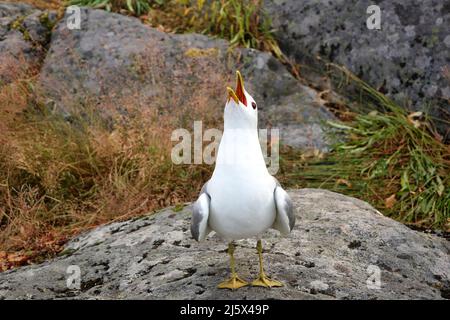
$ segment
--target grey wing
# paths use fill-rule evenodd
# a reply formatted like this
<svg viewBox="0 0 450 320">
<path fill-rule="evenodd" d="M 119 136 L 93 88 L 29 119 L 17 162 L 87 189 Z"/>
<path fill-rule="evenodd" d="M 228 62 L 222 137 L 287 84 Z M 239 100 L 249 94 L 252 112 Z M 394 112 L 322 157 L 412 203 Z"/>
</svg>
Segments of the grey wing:
<svg viewBox="0 0 450 320">
<path fill-rule="evenodd" d="M 204 240 L 211 230 L 209 227 L 208 222 L 209 215 L 210 201 L 211 200 L 209 195 L 207 192 L 207 182 L 202 188 L 200 195 L 196 202 L 194 204 L 193 209 L 193 213 L 191 221 L 191 232 L 192 236 L 195 240 L 200 241 Z"/>
<path fill-rule="evenodd" d="M 276 218 L 272 227 L 280 232 L 281 234 L 286 235 L 291 232 L 295 225 L 295 217 L 293 205 L 291 198 L 288 194 L 280 185 L 275 179 L 277 185 L 274 191 L 274 197 L 276 209 Z"/>
</svg>

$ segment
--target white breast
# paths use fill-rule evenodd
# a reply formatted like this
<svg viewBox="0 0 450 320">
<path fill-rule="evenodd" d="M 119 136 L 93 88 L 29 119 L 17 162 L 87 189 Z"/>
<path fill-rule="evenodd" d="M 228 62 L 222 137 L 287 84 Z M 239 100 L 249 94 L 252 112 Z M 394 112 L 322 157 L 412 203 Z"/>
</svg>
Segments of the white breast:
<svg viewBox="0 0 450 320">
<path fill-rule="evenodd" d="M 238 175 L 234 172 L 227 175 L 219 179 L 211 179 L 208 185 L 208 192 L 211 197 L 209 222 L 209 226 L 215 231 L 223 237 L 227 239 L 242 239 L 256 236 L 262 233 L 272 226 L 276 216 L 274 197 L 273 195 L 275 184 L 273 180 L 268 174 L 263 177 L 255 177 L 248 174 Z"/>
<path fill-rule="evenodd" d="M 272 226 L 276 216 L 276 212 L 273 192 L 276 185 L 274 180 L 267 171 L 262 154 L 257 135 L 256 130 L 242 131 L 233 131 L 225 130 L 219 149 L 214 173 L 208 183 L 207 190 L 211 197 L 209 223 L 210 228 L 227 239 L 242 239 L 256 236 L 262 233 Z"/>
</svg>

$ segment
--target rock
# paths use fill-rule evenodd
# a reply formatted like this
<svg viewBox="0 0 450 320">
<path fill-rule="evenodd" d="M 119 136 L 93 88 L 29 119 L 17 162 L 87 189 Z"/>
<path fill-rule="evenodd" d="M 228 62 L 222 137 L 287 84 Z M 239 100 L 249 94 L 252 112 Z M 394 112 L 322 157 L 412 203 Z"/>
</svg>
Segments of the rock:
<svg viewBox="0 0 450 320">
<path fill-rule="evenodd" d="M 345 66 L 373 86 L 396 100 L 400 105 L 416 110 L 430 108 L 431 115 L 436 117 L 436 123 L 440 128 L 442 134 L 450 140 L 450 75 L 449 64 L 450 36 L 448 30 L 450 23 L 450 6 L 448 2 L 431 0 L 410 1 L 407 6 L 403 0 L 380 0 L 375 2 L 381 8 L 381 30 L 369 30 L 366 25 L 366 20 L 371 14 L 366 13 L 367 8 L 375 3 L 369 0 L 333 1 L 320 1 L 270 0 L 265 2 L 266 9 L 277 31 L 276 35 L 284 51 L 302 64 L 303 75 L 314 74 L 320 66 L 315 58 L 318 55 L 325 59 Z"/>
<path fill-rule="evenodd" d="M 20 3 L 16 3 L 0 2 L 0 18 L 15 16 L 20 16 L 27 15 L 34 11 L 35 9 L 31 6 L 27 4 Z"/>
<path fill-rule="evenodd" d="M 241 70 L 249 90 L 256 97 L 260 110 L 261 127 L 271 126 L 280 128 L 282 142 L 296 147 L 326 149 L 327 143 L 320 122 L 335 118 L 319 101 L 316 91 L 299 83 L 284 66 L 269 54 L 249 49 L 239 49 L 229 50 L 228 42 L 196 34 L 168 34 L 146 26 L 138 19 L 103 11 L 83 8 L 81 12 L 81 30 L 68 30 L 65 16 L 53 31 L 50 48 L 41 72 L 40 83 L 43 90 L 55 103 L 58 109 L 68 113 L 89 101 L 103 114 L 108 113 L 111 108 L 105 106 L 105 100 L 124 116 L 131 112 L 125 105 L 133 104 L 143 108 L 152 108 L 162 111 L 185 110 L 189 114 L 199 105 L 207 105 L 221 119 L 226 96 L 226 85 L 234 85 L 234 73 L 237 68 Z"/>
<path fill-rule="evenodd" d="M 414 231 L 401 224 L 382 215 L 365 202 L 325 190 L 315 189 L 290 190 L 295 207 L 298 222 L 289 237 L 280 238 L 277 231 L 271 230 L 264 235 L 264 251 L 266 271 L 275 278 L 285 282 L 285 287 L 273 289 L 246 287 L 233 292 L 216 288 L 217 284 L 228 276 L 228 258 L 225 243 L 212 233 L 205 242 L 198 243 L 191 239 L 189 228 L 191 212 L 190 204 L 177 212 L 169 208 L 154 214 L 131 220 L 105 225 L 81 235 L 69 242 L 59 257 L 41 264 L 28 266 L 0 273 L 0 299 L 46 299 L 50 298 L 101 299 L 351 299 L 449 299 L 450 261 L 450 242 L 435 236 Z M 257 277 L 258 263 L 254 240 L 242 240 L 237 242 L 236 256 L 237 270 L 242 277 L 249 280 Z M 70 289 L 66 286 L 70 276 L 76 275 L 76 267 L 80 270 L 80 289 Z"/>
<path fill-rule="evenodd" d="M 49 41 L 50 32 L 49 27 L 46 22 L 55 21 L 55 14 L 38 10 L 28 5 L 7 3 L 0 2 L 0 86 L 10 82 L 22 75 L 32 68 L 38 68 L 45 55 L 46 47 Z"/>
</svg>

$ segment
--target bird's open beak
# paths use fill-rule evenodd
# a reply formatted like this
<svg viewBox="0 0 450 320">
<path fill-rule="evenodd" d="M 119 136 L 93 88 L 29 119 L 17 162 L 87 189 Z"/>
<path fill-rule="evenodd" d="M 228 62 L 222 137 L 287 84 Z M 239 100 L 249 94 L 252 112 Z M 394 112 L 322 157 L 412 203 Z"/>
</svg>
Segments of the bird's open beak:
<svg viewBox="0 0 450 320">
<path fill-rule="evenodd" d="M 244 84 L 243 79 L 240 72 L 236 70 L 236 91 L 229 87 L 227 87 L 228 95 L 228 100 L 232 99 L 237 103 L 235 104 L 239 104 L 239 101 L 246 106 L 247 106 L 247 102 L 244 91 Z"/>
<path fill-rule="evenodd" d="M 236 104 L 239 104 L 239 100 L 236 94 L 232 88 L 228 87 L 227 86 L 228 96 L 228 100 L 229 102 L 231 98 L 232 99 L 234 100 Z"/>
<path fill-rule="evenodd" d="M 244 84 L 243 79 L 240 72 L 238 71 L 236 71 L 236 96 L 238 97 L 239 101 L 243 103 L 246 107 L 247 105 L 247 103 L 244 91 Z"/>
</svg>

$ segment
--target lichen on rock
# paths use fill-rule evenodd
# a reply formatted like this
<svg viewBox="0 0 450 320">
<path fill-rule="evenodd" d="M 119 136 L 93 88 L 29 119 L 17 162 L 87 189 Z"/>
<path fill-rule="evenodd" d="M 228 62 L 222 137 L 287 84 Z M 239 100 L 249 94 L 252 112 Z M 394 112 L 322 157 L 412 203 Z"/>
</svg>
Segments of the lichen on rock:
<svg viewBox="0 0 450 320">
<path fill-rule="evenodd" d="M 67 244 L 63 254 L 52 260 L 39 264 L 0 273 L 0 299 L 194 299 L 402 299 L 448 299 L 450 280 L 449 242 L 435 236 L 417 232 L 381 214 L 363 201 L 320 189 L 289 190 L 294 203 L 297 222 L 290 236 L 280 237 L 277 231 L 270 230 L 263 236 L 266 271 L 273 277 L 284 282 L 285 287 L 272 289 L 253 287 L 246 287 L 233 291 L 216 289 L 217 284 L 228 276 L 228 257 L 226 253 L 227 244 L 213 233 L 203 242 L 198 243 L 191 238 L 189 228 L 192 206 L 188 205 L 178 212 L 168 208 L 154 214 L 131 220 L 104 225 L 77 237 Z M 247 280 L 255 278 L 258 271 L 258 262 L 254 239 L 238 240 L 235 253 L 238 273 Z M 81 275 L 80 288 L 67 288 L 68 266 L 80 267 Z"/>
</svg>

